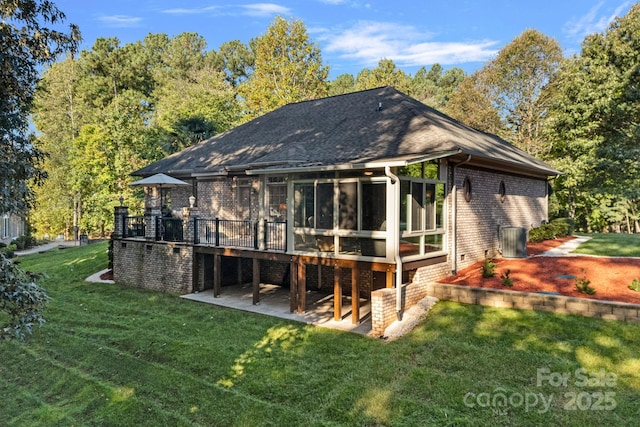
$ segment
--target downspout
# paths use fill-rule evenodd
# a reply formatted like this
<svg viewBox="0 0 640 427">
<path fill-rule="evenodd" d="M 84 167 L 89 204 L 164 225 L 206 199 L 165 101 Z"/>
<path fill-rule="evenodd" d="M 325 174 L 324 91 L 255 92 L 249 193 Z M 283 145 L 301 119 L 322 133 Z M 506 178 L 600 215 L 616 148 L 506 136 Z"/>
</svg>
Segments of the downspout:
<svg viewBox="0 0 640 427">
<path fill-rule="evenodd" d="M 453 254 L 452 270 L 452 274 L 457 274 L 457 195 L 456 174 L 456 170 L 457 166 L 470 162 L 472 156 L 469 153 L 467 159 L 457 164 L 452 164 L 452 180 L 453 184 L 452 188 L 453 196 L 453 204 L 452 211 L 453 227 L 452 256 Z"/>
<path fill-rule="evenodd" d="M 395 282 L 396 290 L 396 312 L 397 318 L 400 322 L 402 319 L 402 277 L 403 273 L 402 268 L 402 262 L 399 247 L 399 226 L 398 222 L 400 217 L 400 205 L 399 201 L 400 191 L 399 178 L 392 173 L 389 166 L 385 166 L 384 172 L 386 177 L 390 178 L 392 184 L 394 188 L 393 195 L 394 205 L 394 213 L 395 221 L 389 221 L 390 225 L 395 225 L 395 228 L 388 227 L 388 232 L 392 229 L 395 236 L 393 244 L 393 256 L 396 267 L 396 278 Z"/>
</svg>

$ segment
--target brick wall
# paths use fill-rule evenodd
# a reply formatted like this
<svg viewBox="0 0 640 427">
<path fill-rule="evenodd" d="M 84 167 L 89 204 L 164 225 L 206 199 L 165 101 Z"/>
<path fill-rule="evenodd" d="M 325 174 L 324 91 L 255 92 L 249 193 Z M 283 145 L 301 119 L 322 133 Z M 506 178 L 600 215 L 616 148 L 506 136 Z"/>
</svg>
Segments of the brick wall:
<svg viewBox="0 0 640 427">
<path fill-rule="evenodd" d="M 159 243 L 147 241 L 123 240 L 115 239 L 113 244 L 114 260 L 113 272 L 115 281 L 132 287 L 138 287 L 166 292 L 173 292 L 181 294 L 191 293 L 192 287 L 193 247 L 181 244 Z"/>
<path fill-rule="evenodd" d="M 232 179 L 232 177 L 222 177 L 218 179 L 197 182 L 197 204 L 200 209 L 202 218 L 241 219 L 259 220 L 259 180 L 257 177 Z M 239 201 L 240 193 L 244 187 L 250 195 L 250 201 L 249 218 L 239 218 L 240 213 L 239 208 Z"/>
<path fill-rule="evenodd" d="M 428 294 L 442 300 L 447 300 L 479 305 L 553 312 L 571 314 L 615 320 L 624 320 L 634 322 L 640 322 L 640 305 L 555 295 L 550 295 L 497 289 L 468 287 L 441 283 L 433 283 L 428 286 Z"/>
<path fill-rule="evenodd" d="M 523 227 L 527 230 L 539 225 L 547 219 L 547 181 L 472 168 L 460 167 L 456 169 L 455 178 L 458 193 L 457 198 L 457 271 L 487 257 L 496 256 L 501 249 L 502 230 L 506 227 Z M 466 178 L 470 180 L 472 187 L 472 196 L 469 202 L 465 202 L 463 185 Z M 503 201 L 499 194 L 500 182 L 504 182 L 506 193 Z"/>
</svg>

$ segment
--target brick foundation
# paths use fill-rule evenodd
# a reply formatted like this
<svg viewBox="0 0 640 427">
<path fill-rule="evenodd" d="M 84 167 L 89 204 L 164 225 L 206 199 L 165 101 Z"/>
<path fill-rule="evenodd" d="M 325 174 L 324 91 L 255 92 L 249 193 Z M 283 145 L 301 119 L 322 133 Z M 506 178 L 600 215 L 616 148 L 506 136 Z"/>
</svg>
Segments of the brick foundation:
<svg viewBox="0 0 640 427">
<path fill-rule="evenodd" d="M 193 247 L 185 244 L 147 241 L 126 240 L 114 239 L 113 245 L 114 257 L 113 255 L 114 264 L 113 269 L 115 281 L 129 286 L 150 289 L 165 292 L 173 292 L 181 294 L 190 293 L 192 289 L 193 273 Z"/>
</svg>

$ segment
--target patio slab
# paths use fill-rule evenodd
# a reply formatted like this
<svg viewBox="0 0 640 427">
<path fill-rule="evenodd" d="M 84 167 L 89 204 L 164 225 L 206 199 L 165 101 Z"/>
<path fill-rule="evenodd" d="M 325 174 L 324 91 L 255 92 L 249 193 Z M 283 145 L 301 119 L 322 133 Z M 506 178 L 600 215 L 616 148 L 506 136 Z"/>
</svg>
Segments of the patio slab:
<svg viewBox="0 0 640 427">
<path fill-rule="evenodd" d="M 289 296 L 289 289 L 274 285 L 266 284 L 260 284 L 260 302 L 256 306 L 252 302 L 252 284 L 225 286 L 218 297 L 213 297 L 213 289 L 180 296 L 185 299 L 205 303 L 301 322 L 307 324 L 366 335 L 371 332 L 370 305 L 369 301 L 362 299 L 360 308 L 361 320 L 359 324 L 353 324 L 351 318 L 351 298 L 343 297 L 343 307 L 342 320 L 336 322 L 333 318 L 333 294 L 324 292 L 308 291 L 306 296 L 307 302 L 307 311 L 302 314 L 290 313 Z"/>
</svg>

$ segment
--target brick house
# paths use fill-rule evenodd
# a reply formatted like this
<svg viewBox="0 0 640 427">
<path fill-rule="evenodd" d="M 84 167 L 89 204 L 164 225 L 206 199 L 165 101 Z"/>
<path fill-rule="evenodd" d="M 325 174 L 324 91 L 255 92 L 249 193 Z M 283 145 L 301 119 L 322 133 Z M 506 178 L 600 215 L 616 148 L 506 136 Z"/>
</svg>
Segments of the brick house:
<svg viewBox="0 0 640 427">
<path fill-rule="evenodd" d="M 12 214 L 0 214 L 1 219 L 0 224 L 0 242 L 7 245 L 17 238 L 24 235 L 25 229 L 24 219 L 18 215 Z"/>
<path fill-rule="evenodd" d="M 146 188 L 144 216 L 130 217 L 127 207 L 116 207 L 113 270 L 117 282 L 184 294 L 212 289 L 215 296 L 224 291 L 224 285 L 252 282 L 254 303 L 260 300 L 260 282 L 289 287 L 291 311 L 304 311 L 309 290 L 323 290 L 334 300 L 334 318 L 343 318 L 343 304 L 350 306 L 353 323 L 361 322 L 360 300 L 371 304 L 372 329 L 378 333 L 426 294 L 427 284 L 502 251 L 504 230 L 516 227 L 526 230 L 547 220 L 548 177 L 559 174 L 554 169 L 494 135 L 476 131 L 388 86 L 285 106 L 140 169 L 133 174 L 144 178 L 162 172 L 190 184 L 172 188 Z"/>
</svg>

